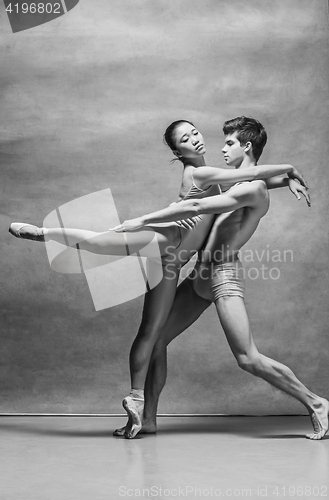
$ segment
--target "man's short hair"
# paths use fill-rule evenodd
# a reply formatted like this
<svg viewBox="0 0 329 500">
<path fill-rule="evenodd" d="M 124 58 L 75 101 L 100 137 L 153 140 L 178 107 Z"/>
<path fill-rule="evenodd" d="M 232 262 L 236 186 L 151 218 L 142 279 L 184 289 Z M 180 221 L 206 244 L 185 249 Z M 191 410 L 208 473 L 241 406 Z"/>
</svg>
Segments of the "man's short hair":
<svg viewBox="0 0 329 500">
<path fill-rule="evenodd" d="M 264 147 L 267 141 L 267 134 L 265 129 L 261 123 L 258 120 L 242 116 L 226 121 L 223 127 L 223 131 L 225 135 L 230 135 L 237 131 L 237 138 L 242 145 L 246 144 L 247 142 L 251 142 L 252 146 L 252 153 L 255 160 L 257 162 L 261 155 Z"/>
</svg>

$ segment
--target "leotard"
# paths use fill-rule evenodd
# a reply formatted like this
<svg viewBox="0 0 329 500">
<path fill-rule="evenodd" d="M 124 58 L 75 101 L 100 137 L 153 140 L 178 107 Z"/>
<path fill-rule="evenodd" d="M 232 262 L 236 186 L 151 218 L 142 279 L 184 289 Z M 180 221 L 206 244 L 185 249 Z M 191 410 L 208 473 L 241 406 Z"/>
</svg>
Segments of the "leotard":
<svg viewBox="0 0 329 500">
<path fill-rule="evenodd" d="M 161 258 L 167 262 L 178 264 L 184 264 L 200 249 L 205 240 L 208 235 L 216 215 L 214 214 L 203 214 L 197 216 L 196 224 L 192 227 L 185 228 L 176 222 L 163 223 L 159 224 L 150 224 L 151 227 L 164 226 L 170 226 L 175 225 L 179 232 L 179 244 L 175 247 L 168 247 L 173 251 L 170 251 L 170 257 L 163 257 Z M 192 184 L 188 192 L 185 196 L 182 201 L 194 198 L 202 198 L 222 194 L 219 185 L 213 185 L 204 190 L 200 188 L 196 185 L 192 173 Z"/>
</svg>

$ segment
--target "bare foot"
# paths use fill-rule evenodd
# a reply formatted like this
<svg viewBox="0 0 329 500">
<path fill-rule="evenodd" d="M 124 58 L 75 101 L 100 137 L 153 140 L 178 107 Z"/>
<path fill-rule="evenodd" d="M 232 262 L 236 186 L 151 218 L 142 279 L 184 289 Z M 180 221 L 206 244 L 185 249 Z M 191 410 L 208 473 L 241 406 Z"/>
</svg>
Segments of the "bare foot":
<svg viewBox="0 0 329 500">
<path fill-rule="evenodd" d="M 119 437 L 123 437 L 126 431 L 126 428 L 128 428 L 128 422 L 127 425 L 117 429 L 113 432 L 113 436 Z"/>
<path fill-rule="evenodd" d="M 315 432 L 306 435 L 307 438 L 313 440 L 320 440 L 324 437 L 328 430 L 328 424 L 329 402 L 325 399 L 320 397 L 320 403 L 310 414 L 311 419 L 314 431 Z"/>
<path fill-rule="evenodd" d="M 143 420 L 143 424 L 140 433 L 147 434 L 155 434 L 157 431 L 156 421 L 149 421 Z"/>
</svg>

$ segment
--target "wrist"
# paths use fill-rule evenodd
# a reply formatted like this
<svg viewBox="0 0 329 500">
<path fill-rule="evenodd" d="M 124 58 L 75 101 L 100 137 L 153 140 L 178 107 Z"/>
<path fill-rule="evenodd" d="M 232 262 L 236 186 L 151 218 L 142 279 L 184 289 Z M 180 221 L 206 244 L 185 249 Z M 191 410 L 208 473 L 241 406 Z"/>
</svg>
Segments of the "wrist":
<svg viewBox="0 0 329 500">
<path fill-rule="evenodd" d="M 287 165 L 291 168 L 290 169 L 287 174 L 289 178 L 290 177 L 295 177 L 297 172 L 296 168 L 291 165 Z"/>
<path fill-rule="evenodd" d="M 252 180 L 258 180 L 260 178 L 261 170 L 260 166 L 257 165 L 251 168 L 253 168 L 252 175 L 253 173 Z"/>
</svg>

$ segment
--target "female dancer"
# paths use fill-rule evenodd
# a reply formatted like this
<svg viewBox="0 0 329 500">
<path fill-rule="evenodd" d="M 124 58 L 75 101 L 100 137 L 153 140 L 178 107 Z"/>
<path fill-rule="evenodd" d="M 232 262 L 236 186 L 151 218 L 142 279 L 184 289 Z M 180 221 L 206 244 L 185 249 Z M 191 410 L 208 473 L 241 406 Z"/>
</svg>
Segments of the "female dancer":
<svg viewBox="0 0 329 500">
<path fill-rule="evenodd" d="M 128 438 L 133 438 L 141 430 L 144 399 L 143 391 L 150 359 L 154 345 L 158 338 L 158 333 L 168 317 L 174 299 L 180 267 L 189 260 L 194 253 L 200 249 L 208 234 L 215 217 L 213 214 L 201 214 L 192 227 L 188 224 L 183 225 L 175 222 L 150 225 L 132 233 L 120 233 L 107 231 L 100 233 L 81 229 L 59 228 L 40 228 L 28 224 L 16 223 L 11 224 L 10 231 L 15 237 L 43 241 L 47 238 L 72 247 L 78 245 L 80 249 L 98 254 L 115 255 L 127 255 L 137 253 L 148 258 L 148 266 L 152 268 L 155 249 L 159 248 L 163 266 L 163 277 L 160 283 L 146 294 L 141 325 L 130 352 L 130 363 L 132 390 L 129 397 L 124 398 L 123 403 L 131 422 Z M 184 167 L 180 199 L 197 198 L 221 194 L 218 184 L 230 184 L 243 181 L 267 178 L 287 173 L 305 185 L 302 177 L 292 165 L 272 166 L 258 166 L 240 170 L 230 170 L 206 167 L 203 155 L 206 151 L 203 137 L 191 122 L 181 120 L 171 124 L 166 130 L 165 139 L 168 145 L 182 162 Z M 198 187 L 193 178 L 197 167 Z"/>
</svg>

